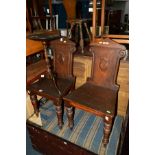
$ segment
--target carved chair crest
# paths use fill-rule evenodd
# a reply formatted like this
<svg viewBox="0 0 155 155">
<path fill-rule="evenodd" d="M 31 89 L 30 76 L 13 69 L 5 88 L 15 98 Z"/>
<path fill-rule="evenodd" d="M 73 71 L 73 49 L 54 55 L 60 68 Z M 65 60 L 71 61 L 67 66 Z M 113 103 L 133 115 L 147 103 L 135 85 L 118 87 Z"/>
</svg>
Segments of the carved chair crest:
<svg viewBox="0 0 155 155">
<path fill-rule="evenodd" d="M 90 44 L 90 51 L 91 51 L 93 55 L 92 74 L 91 79 L 90 77 L 87 81 L 90 83 L 104 87 L 112 89 L 118 89 L 118 85 L 116 83 L 117 74 L 118 72 L 120 59 L 124 57 L 126 49 L 125 46 L 119 44 L 115 42 L 108 38 L 106 38 L 101 41 L 97 42 L 94 42 Z"/>
<path fill-rule="evenodd" d="M 73 77 L 73 53 L 74 53 L 76 49 L 75 47 L 75 43 L 74 43 L 68 39 L 66 38 L 61 38 L 50 42 L 50 45 L 48 46 L 51 46 L 53 51 L 53 62 L 54 72 L 56 72 L 58 77 L 62 77 L 67 78 Z"/>
</svg>

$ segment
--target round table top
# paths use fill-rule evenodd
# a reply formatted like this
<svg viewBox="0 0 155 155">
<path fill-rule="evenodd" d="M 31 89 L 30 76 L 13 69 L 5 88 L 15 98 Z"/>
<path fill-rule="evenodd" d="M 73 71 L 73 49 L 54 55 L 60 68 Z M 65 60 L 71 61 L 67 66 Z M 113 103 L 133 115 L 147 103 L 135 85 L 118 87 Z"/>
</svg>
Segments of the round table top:
<svg viewBox="0 0 155 155">
<path fill-rule="evenodd" d="M 60 34 L 61 33 L 57 30 L 52 30 L 54 31 L 43 31 L 38 33 L 34 33 L 27 35 L 27 38 L 32 40 L 41 41 L 49 41 L 57 39 L 61 37 Z"/>
</svg>

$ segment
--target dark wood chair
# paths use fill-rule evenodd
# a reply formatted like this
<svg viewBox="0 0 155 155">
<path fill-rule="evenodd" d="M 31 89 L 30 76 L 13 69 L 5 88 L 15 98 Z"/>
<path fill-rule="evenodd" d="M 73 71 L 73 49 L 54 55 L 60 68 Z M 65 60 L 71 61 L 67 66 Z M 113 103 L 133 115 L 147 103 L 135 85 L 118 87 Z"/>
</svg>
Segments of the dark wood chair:
<svg viewBox="0 0 155 155">
<path fill-rule="evenodd" d="M 104 133 L 103 142 L 104 146 L 106 146 L 109 140 L 109 136 L 112 128 L 114 118 L 116 114 L 117 106 L 117 99 L 119 87 L 116 83 L 118 69 L 119 69 L 119 60 L 125 56 L 125 47 L 107 38 L 103 40 L 99 42 L 95 42 L 90 44 L 90 51 L 92 52 L 93 56 L 92 73 L 91 78 L 88 78 L 85 84 L 84 84 L 80 87 L 66 96 L 64 98 L 65 104 L 69 107 L 70 105 L 70 110 L 68 113 L 69 128 L 73 128 L 73 107 L 75 107 L 94 114 L 103 118 L 104 124 Z"/>
<path fill-rule="evenodd" d="M 38 117 L 39 109 L 39 107 L 37 97 L 37 95 L 48 98 L 48 99 L 53 100 L 54 103 L 56 107 L 56 111 L 58 119 L 58 122 L 59 128 L 62 128 L 63 123 L 62 114 L 62 102 L 63 96 L 68 94 L 68 93 L 74 89 L 75 82 L 75 78 L 72 73 L 72 64 L 73 66 L 72 56 L 75 50 L 75 44 L 71 41 L 67 39 L 61 38 L 50 42 L 47 44 L 52 47 L 53 51 L 53 70 L 51 76 L 41 75 L 41 76 L 38 80 L 31 84 L 27 86 L 28 93 L 29 93 L 32 104 L 34 108 L 35 113 Z"/>
</svg>

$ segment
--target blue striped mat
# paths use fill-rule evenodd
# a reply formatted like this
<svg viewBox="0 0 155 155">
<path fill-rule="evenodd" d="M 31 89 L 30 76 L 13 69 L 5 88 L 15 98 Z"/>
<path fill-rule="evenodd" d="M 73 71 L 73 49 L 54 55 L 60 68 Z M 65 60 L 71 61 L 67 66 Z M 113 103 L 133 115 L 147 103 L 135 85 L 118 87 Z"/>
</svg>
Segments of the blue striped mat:
<svg viewBox="0 0 155 155">
<path fill-rule="evenodd" d="M 72 130 L 69 129 L 67 120 L 66 111 L 64 111 L 64 115 L 63 118 L 64 124 L 62 129 L 60 130 L 57 124 L 57 118 L 55 110 L 55 107 L 51 101 L 49 101 L 40 108 L 41 117 L 43 125 L 43 127 L 42 128 L 51 133 L 71 142 L 99 155 L 107 154 L 114 155 L 117 151 L 118 144 L 119 140 L 120 130 L 121 132 L 122 118 L 119 116 L 117 116 L 113 128 L 114 129 L 115 127 L 115 131 L 112 130 L 112 133 L 110 137 L 110 141 L 108 145 L 106 150 L 105 151 L 103 145 L 102 147 L 103 130 L 104 122 L 103 124 L 103 119 L 90 113 L 85 112 L 81 110 L 76 109 L 75 111 L 74 120 L 74 126 Z"/>
</svg>

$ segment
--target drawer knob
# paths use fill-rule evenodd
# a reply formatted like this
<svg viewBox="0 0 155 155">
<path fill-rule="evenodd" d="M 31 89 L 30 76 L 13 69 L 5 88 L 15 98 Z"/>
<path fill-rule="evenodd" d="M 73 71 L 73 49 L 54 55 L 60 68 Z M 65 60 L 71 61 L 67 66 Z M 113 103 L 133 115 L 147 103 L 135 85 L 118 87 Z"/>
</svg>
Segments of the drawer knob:
<svg viewBox="0 0 155 155">
<path fill-rule="evenodd" d="M 67 142 L 64 142 L 65 145 L 67 145 Z"/>
</svg>

